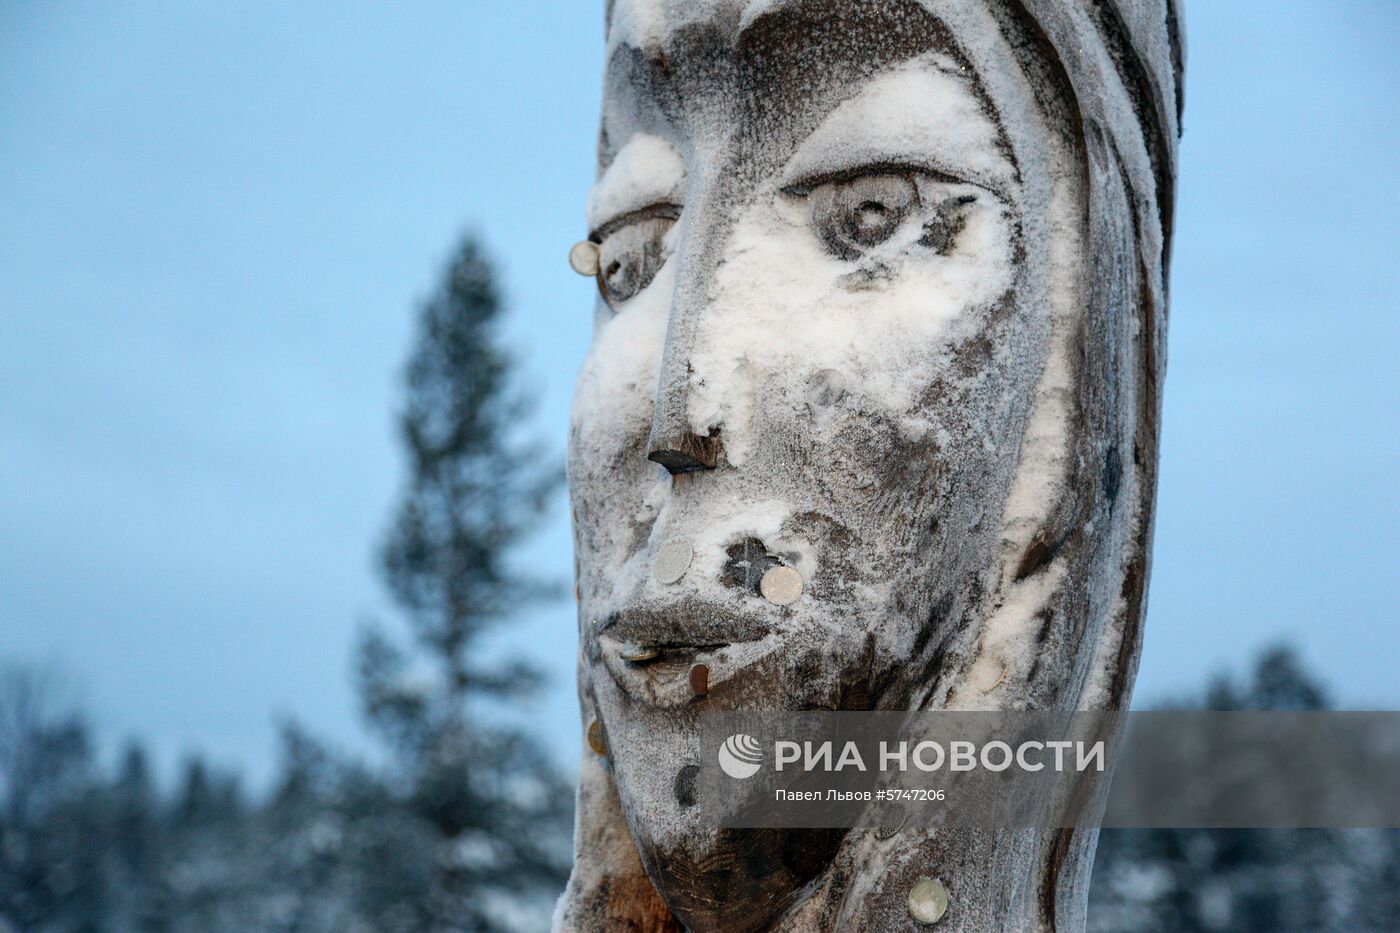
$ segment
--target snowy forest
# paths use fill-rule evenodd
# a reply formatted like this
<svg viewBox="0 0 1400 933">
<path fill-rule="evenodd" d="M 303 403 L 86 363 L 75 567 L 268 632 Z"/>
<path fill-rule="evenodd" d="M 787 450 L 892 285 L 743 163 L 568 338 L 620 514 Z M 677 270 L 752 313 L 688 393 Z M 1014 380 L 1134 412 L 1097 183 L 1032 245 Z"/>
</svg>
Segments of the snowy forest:
<svg viewBox="0 0 1400 933">
<path fill-rule="evenodd" d="M 0 933 L 104 931 L 445 931 L 543 930 L 569 870 L 572 784 L 538 737 L 492 714 L 501 702 L 524 702 L 542 681 L 525 661 L 484 658 L 482 634 L 521 617 L 533 600 L 556 598 L 557 581 L 520 578 L 508 558 L 527 539 L 562 478 L 543 447 L 522 441 L 513 430 L 526 407 L 497 329 L 503 312 L 494 270 L 477 241 L 463 241 L 436 292 L 420 310 L 415 347 L 406 367 L 401 432 L 408 473 L 396 514 L 378 551 L 384 585 L 400 613 L 362 633 L 355 664 L 362 717 L 382 753 L 367 759 L 338 751 L 293 721 L 283 727 L 278 772 L 269 792 L 250 793 L 239 775 L 190 758 L 174 781 L 159 779 L 139 741 L 112 755 L 109 736 L 95 734 L 84 711 L 68 701 L 62 677 L 44 669 L 0 662 Z M 1400 912 L 1400 835 L 1389 831 L 1112 830 L 1102 833 L 1091 891 L 1090 928 L 1101 931 L 1359 931 L 1388 929 Z M 1170 705 L 1181 709 L 1328 709 L 1330 695 L 1293 650 L 1278 646 Z"/>
</svg>

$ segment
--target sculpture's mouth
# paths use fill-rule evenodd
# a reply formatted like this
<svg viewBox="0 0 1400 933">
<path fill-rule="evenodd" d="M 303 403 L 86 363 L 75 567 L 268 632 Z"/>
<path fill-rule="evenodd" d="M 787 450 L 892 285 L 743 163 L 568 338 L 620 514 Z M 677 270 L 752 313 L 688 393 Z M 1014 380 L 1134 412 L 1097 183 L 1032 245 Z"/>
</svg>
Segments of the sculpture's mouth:
<svg viewBox="0 0 1400 933">
<path fill-rule="evenodd" d="M 693 601 L 669 606 L 662 610 L 627 610 L 604 621 L 596 635 L 597 655 L 617 685 L 633 698 L 661 707 L 674 707 L 694 702 L 709 695 L 711 691 L 722 691 L 731 677 L 769 652 L 778 642 L 773 626 L 762 620 Z"/>
</svg>

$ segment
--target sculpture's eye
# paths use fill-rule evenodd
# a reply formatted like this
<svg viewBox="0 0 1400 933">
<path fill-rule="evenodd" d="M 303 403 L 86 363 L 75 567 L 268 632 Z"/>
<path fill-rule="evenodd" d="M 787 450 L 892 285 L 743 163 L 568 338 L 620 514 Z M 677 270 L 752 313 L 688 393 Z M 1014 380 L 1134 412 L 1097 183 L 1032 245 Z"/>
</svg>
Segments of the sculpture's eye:
<svg viewBox="0 0 1400 933">
<path fill-rule="evenodd" d="M 813 226 L 817 235 L 834 255 L 847 260 L 856 259 L 869 248 L 888 240 L 919 206 L 919 195 L 913 180 L 906 175 L 873 174 L 842 181 L 831 181 L 812 188 L 810 192 L 810 206 Z"/>
<path fill-rule="evenodd" d="M 599 233 L 599 256 L 598 277 L 599 287 L 605 301 L 614 308 L 636 295 L 648 286 L 669 255 L 665 237 L 675 222 L 680 210 L 672 205 L 663 205 L 625 216 L 604 226 Z"/>
<path fill-rule="evenodd" d="M 784 193 L 806 199 L 813 232 L 832 255 L 844 260 L 855 260 L 884 243 L 902 249 L 917 245 L 944 256 L 951 251 L 968 218 L 968 207 L 978 200 L 972 186 L 916 169 L 902 170 L 896 167 L 868 171 L 853 176 L 801 184 L 784 189 Z"/>
</svg>

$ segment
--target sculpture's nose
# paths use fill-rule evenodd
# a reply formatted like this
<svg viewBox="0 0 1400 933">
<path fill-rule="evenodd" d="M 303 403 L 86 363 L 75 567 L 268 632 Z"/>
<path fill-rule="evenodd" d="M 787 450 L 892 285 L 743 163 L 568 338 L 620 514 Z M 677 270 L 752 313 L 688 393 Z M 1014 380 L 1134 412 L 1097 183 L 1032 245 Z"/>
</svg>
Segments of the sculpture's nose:
<svg viewBox="0 0 1400 933">
<path fill-rule="evenodd" d="M 672 475 L 713 469 L 717 464 L 719 453 L 722 448 L 717 430 L 713 433 L 702 436 L 682 428 L 659 441 L 652 439 L 647 459 L 664 466 Z"/>
<path fill-rule="evenodd" d="M 665 467 L 672 475 L 710 470 L 717 466 L 722 452 L 722 424 L 694 425 L 689 414 L 689 402 L 696 373 L 690 358 L 696 339 L 698 314 L 703 313 L 703 306 L 687 307 L 686 290 L 681 286 L 669 322 L 663 354 L 652 427 L 649 435 L 647 458 Z"/>
<path fill-rule="evenodd" d="M 694 360 L 714 272 L 718 264 L 725 235 L 722 224 L 710 221 L 715 212 L 707 210 L 706 198 L 699 196 L 689 200 L 672 262 L 678 265 L 660 368 L 653 421 L 648 441 L 647 459 L 663 465 L 672 475 L 711 470 L 719 466 L 723 456 L 722 423 L 695 424 L 692 419 L 689 402 L 696 382 L 705 376 L 697 372 Z"/>
</svg>

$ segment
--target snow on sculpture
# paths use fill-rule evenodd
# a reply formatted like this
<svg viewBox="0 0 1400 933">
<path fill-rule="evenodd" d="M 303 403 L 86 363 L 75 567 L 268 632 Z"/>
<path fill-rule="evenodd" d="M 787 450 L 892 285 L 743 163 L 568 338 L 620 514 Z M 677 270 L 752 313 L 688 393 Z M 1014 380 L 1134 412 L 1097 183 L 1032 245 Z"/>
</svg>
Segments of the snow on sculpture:
<svg viewBox="0 0 1400 933">
<path fill-rule="evenodd" d="M 698 714 L 703 709 L 1111 709 L 1125 707 L 1137 662 L 1150 550 L 1182 56 L 1178 14 L 1170 0 L 615 0 L 607 5 L 607 59 L 597 182 L 588 204 L 589 237 L 569 261 L 599 281 L 595 336 L 577 383 L 568 454 L 579 584 L 579 692 L 585 748 L 578 797 L 575 869 L 554 921 L 557 931 L 886 931 L 932 923 L 961 931 L 1081 929 L 1095 835 L 1081 830 L 732 831 L 701 826 L 693 808 Z"/>
</svg>

